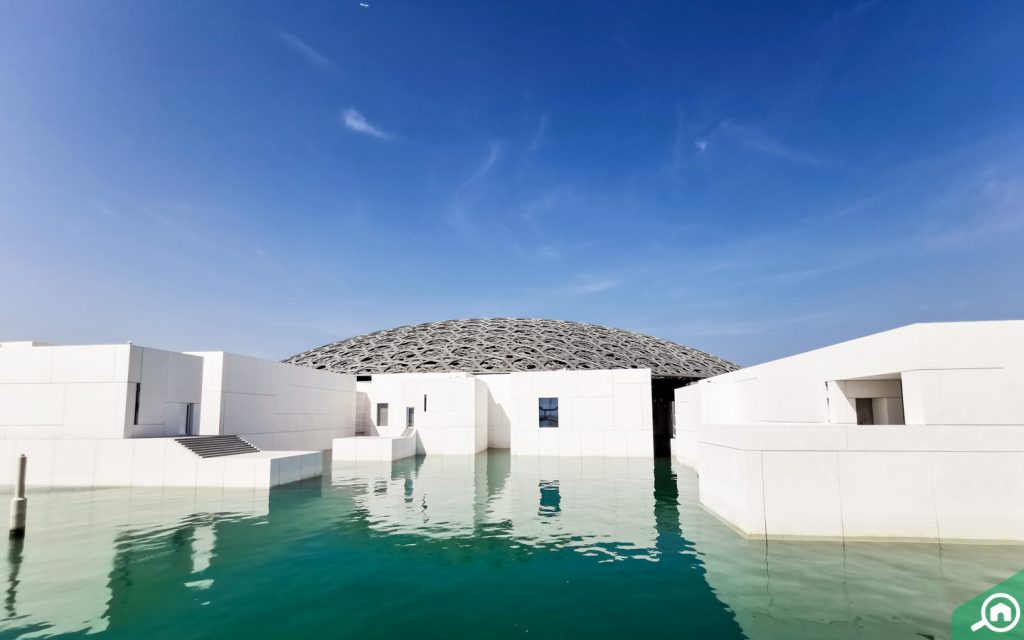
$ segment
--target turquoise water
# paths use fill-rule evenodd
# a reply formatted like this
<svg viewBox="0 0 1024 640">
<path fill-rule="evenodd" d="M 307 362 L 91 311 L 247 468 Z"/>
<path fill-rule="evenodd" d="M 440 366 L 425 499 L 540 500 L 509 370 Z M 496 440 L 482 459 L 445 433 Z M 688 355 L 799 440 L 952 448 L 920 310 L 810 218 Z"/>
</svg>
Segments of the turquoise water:
<svg viewBox="0 0 1024 640">
<path fill-rule="evenodd" d="M 116 638 L 471 637 L 562 638 L 566 637 L 783 638 L 946 638 L 952 608 L 1024 566 L 1024 547 L 916 544 L 771 542 L 745 540 L 696 505 L 696 476 L 665 461 L 539 460 L 492 453 L 471 458 L 431 457 L 383 465 L 335 465 L 329 478 L 264 492 L 105 489 L 31 492 L 27 541 L 9 546 L 1 637 L 69 637 L 97 633 Z"/>
</svg>

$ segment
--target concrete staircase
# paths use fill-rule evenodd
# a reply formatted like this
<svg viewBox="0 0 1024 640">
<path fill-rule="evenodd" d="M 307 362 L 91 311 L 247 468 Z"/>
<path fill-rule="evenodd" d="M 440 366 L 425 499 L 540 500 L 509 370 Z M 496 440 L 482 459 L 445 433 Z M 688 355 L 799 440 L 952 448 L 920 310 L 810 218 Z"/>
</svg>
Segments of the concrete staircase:
<svg viewBox="0 0 1024 640">
<path fill-rule="evenodd" d="M 175 438 L 176 442 L 182 445 L 201 458 L 211 458 L 256 452 L 261 451 L 237 435 L 222 435 L 220 436 L 198 436 Z"/>
</svg>

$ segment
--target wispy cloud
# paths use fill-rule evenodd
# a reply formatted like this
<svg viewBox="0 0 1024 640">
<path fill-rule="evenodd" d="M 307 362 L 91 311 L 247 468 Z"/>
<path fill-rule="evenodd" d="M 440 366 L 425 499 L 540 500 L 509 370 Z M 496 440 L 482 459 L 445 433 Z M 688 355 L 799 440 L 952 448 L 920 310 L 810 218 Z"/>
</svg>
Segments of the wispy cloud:
<svg viewBox="0 0 1024 640">
<path fill-rule="evenodd" d="M 707 150 L 709 144 L 707 140 L 703 138 L 699 138 L 694 141 L 694 146 L 698 152 L 703 152 Z"/>
<path fill-rule="evenodd" d="M 342 120 L 345 127 L 355 132 L 363 134 L 383 140 L 390 140 L 393 136 L 389 133 L 384 131 L 370 123 L 363 114 L 354 108 L 350 107 L 343 112 L 342 116 Z"/>
<path fill-rule="evenodd" d="M 534 152 L 540 149 L 545 140 L 548 123 L 548 114 L 546 113 L 541 116 L 534 134 L 528 146 L 528 152 Z"/>
<path fill-rule="evenodd" d="M 616 288 L 621 284 L 620 280 L 613 278 L 606 278 L 598 279 L 588 278 L 579 284 L 570 286 L 566 288 L 566 293 L 572 295 L 585 296 L 604 292 Z"/>
<path fill-rule="evenodd" d="M 280 31 L 277 35 L 279 40 L 306 60 L 310 64 L 315 67 L 322 68 L 327 68 L 333 66 L 332 61 L 306 42 L 297 36 L 286 31 Z"/>
<path fill-rule="evenodd" d="M 494 167 L 500 159 L 502 152 L 502 145 L 498 142 L 493 141 L 489 144 L 487 155 L 476 171 L 456 188 L 455 192 L 456 198 L 469 188 L 488 174 Z"/>
<path fill-rule="evenodd" d="M 493 141 L 488 144 L 487 154 L 481 163 L 473 173 L 459 184 L 452 193 L 443 215 L 446 222 L 466 239 L 477 244 L 482 244 L 485 232 L 481 227 L 481 222 L 473 210 L 474 199 L 473 186 L 483 179 L 494 169 L 501 157 L 503 148 L 500 142 Z"/>
<path fill-rule="evenodd" d="M 816 155 L 784 143 L 757 127 L 746 125 L 741 125 L 727 119 L 719 125 L 717 130 L 726 136 L 736 144 L 745 149 L 757 153 L 800 164 L 812 166 L 817 166 L 825 164 L 824 160 Z"/>
<path fill-rule="evenodd" d="M 982 172 L 983 174 L 959 189 L 953 191 L 940 206 L 945 211 L 922 235 L 921 239 L 927 247 L 935 249 L 957 249 L 972 248 L 994 239 L 1004 239 L 1024 230 L 1024 182 L 1014 177 L 986 175 L 990 172 Z"/>
</svg>

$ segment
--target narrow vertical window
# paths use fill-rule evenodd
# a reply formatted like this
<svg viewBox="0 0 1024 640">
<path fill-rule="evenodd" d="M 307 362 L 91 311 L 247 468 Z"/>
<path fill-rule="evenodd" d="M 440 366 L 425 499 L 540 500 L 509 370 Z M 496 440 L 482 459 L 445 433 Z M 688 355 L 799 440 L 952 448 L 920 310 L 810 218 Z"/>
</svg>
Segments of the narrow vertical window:
<svg viewBox="0 0 1024 640">
<path fill-rule="evenodd" d="M 134 404 L 133 425 L 139 425 L 140 403 L 141 383 L 135 383 L 135 399 Z"/>
<path fill-rule="evenodd" d="M 388 426 L 388 403 L 377 403 L 377 426 Z"/>
<path fill-rule="evenodd" d="M 186 403 L 185 428 L 185 435 L 190 436 L 195 435 L 194 430 L 194 403 Z"/>
<path fill-rule="evenodd" d="M 558 402 L 558 398 L 539 398 L 539 428 L 557 428 L 559 425 Z"/>
<path fill-rule="evenodd" d="M 425 393 L 423 396 L 423 411 L 426 412 L 427 410 L 427 396 Z"/>
<path fill-rule="evenodd" d="M 407 407 L 406 416 L 406 428 L 410 429 L 414 427 L 414 407 Z"/>
<path fill-rule="evenodd" d="M 855 406 L 857 417 L 857 425 L 871 425 L 875 424 L 872 398 L 855 398 Z"/>
</svg>

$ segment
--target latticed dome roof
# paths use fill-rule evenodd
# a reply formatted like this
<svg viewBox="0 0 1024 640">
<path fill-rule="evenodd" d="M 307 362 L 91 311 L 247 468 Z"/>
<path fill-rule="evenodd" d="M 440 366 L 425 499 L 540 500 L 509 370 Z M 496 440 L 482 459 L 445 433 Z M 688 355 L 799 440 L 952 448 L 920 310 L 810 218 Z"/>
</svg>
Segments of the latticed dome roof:
<svg viewBox="0 0 1024 640">
<path fill-rule="evenodd" d="M 655 377 L 703 378 L 734 370 L 736 365 L 705 352 L 672 342 L 629 331 L 584 323 L 543 319 L 489 318 L 444 321 L 398 327 L 342 340 L 287 358 L 285 362 L 342 373 L 363 374 L 464 371 L 474 373 L 500 373 L 520 371 L 650 368 Z"/>
</svg>

